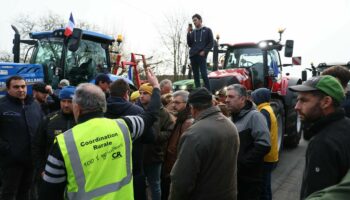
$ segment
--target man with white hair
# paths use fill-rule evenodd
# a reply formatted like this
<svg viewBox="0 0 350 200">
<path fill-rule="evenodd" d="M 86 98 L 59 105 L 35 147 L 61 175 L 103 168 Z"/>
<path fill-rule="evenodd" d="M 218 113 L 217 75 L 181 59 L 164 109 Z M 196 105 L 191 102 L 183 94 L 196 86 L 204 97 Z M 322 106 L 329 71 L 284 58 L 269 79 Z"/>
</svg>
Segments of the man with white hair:
<svg viewBox="0 0 350 200">
<path fill-rule="evenodd" d="M 44 178 L 39 199 L 62 199 L 63 195 L 67 199 L 92 199 L 96 198 L 115 199 L 133 199 L 132 166 L 131 154 L 132 142 L 133 141 L 148 134 L 152 134 L 150 128 L 158 115 L 160 108 L 160 93 L 158 80 L 151 71 L 147 71 L 148 82 L 153 86 L 152 99 L 146 112 L 139 116 L 128 116 L 116 119 L 115 120 L 104 118 L 103 114 L 106 110 L 106 104 L 105 95 L 102 90 L 93 84 L 85 83 L 78 86 L 73 99 L 73 113 L 78 125 L 62 134 L 58 136 L 49 156 L 45 169 Z"/>
</svg>

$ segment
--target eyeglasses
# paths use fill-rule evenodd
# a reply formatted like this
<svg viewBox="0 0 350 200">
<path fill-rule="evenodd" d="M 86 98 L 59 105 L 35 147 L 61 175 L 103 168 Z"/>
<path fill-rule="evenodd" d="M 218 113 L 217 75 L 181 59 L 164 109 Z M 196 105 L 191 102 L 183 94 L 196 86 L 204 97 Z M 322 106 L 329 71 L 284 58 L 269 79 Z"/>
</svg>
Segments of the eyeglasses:
<svg viewBox="0 0 350 200">
<path fill-rule="evenodd" d="M 178 105 L 182 103 L 186 103 L 186 102 L 172 101 L 172 103 Z"/>
</svg>

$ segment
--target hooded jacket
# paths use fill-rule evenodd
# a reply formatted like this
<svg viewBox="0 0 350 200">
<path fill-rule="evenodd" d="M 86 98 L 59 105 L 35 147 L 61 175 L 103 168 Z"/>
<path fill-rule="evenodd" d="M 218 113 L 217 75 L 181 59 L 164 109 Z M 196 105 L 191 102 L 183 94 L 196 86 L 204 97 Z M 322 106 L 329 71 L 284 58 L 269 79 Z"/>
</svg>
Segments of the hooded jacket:
<svg viewBox="0 0 350 200">
<path fill-rule="evenodd" d="M 22 104 L 21 100 L 13 97 L 7 94 L 4 98 L 0 99 L 0 166 L 7 166 L 22 164 L 31 164 L 31 146 L 32 138 L 36 132 L 39 125 L 43 117 L 40 106 L 30 95 L 25 98 L 24 104 Z"/>
<path fill-rule="evenodd" d="M 200 54 L 198 53 L 204 50 L 207 56 L 208 52 L 212 49 L 214 43 L 213 34 L 210 28 L 206 27 L 202 27 L 198 29 L 195 29 L 191 32 L 187 34 L 187 43 L 190 48 L 189 55 L 191 57 L 195 56 Z"/>
<path fill-rule="evenodd" d="M 246 101 L 245 107 L 238 113 L 232 115 L 232 120 L 237 127 L 239 133 L 240 139 L 240 148 L 238 158 L 238 184 L 243 183 L 248 183 L 253 186 L 257 186 L 262 183 L 263 167 L 263 161 L 264 157 L 270 150 L 270 137 L 269 132 L 266 121 L 263 115 L 253 107 L 252 101 Z"/>
<path fill-rule="evenodd" d="M 318 120 L 309 127 L 304 133 L 306 138 L 310 139 L 306 153 L 306 160 L 301 191 L 301 199 L 305 198 L 312 193 L 323 189 L 330 186 L 338 184 L 346 174 L 350 167 L 350 135 L 349 131 L 350 123 L 350 119 L 345 117 L 345 113 L 342 109 L 338 109 L 333 113 Z"/>
</svg>

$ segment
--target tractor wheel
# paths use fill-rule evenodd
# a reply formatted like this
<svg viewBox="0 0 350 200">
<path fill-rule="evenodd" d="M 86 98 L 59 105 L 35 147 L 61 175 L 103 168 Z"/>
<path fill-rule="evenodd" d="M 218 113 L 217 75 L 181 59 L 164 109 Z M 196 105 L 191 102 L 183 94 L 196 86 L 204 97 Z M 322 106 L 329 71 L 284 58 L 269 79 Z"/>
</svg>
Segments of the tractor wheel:
<svg viewBox="0 0 350 200">
<path fill-rule="evenodd" d="M 293 107 L 288 109 L 286 123 L 286 138 L 284 142 L 286 146 L 287 147 L 291 148 L 295 148 L 298 146 L 303 130 L 303 126 L 301 121 L 296 111 L 295 111 Z"/>
<path fill-rule="evenodd" d="M 277 99 L 271 99 L 271 100 L 270 104 L 274 111 L 276 117 L 278 128 L 278 150 L 280 153 L 283 148 L 283 144 L 285 125 L 285 118 L 284 120 L 285 113 L 284 106 L 281 100 Z"/>
</svg>

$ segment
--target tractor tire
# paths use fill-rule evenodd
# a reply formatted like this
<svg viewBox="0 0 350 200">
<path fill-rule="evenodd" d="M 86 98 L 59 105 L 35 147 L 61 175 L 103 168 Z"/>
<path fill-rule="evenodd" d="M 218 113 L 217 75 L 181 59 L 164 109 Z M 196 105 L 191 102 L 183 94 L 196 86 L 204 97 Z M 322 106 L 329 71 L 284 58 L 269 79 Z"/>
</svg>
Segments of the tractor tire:
<svg viewBox="0 0 350 200">
<path fill-rule="evenodd" d="M 278 99 L 271 99 L 271 100 L 270 104 L 275 114 L 277 122 L 278 128 L 278 149 L 279 153 L 282 151 L 283 147 L 284 135 L 285 125 L 285 121 L 284 117 L 285 115 L 285 111 L 284 106 L 282 100 Z"/>
<path fill-rule="evenodd" d="M 287 111 L 286 120 L 286 128 L 285 139 L 284 143 L 286 147 L 291 148 L 296 148 L 299 144 L 303 130 L 303 126 L 297 113 L 294 109 L 294 107 L 290 107 Z"/>
</svg>

